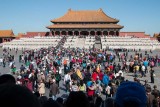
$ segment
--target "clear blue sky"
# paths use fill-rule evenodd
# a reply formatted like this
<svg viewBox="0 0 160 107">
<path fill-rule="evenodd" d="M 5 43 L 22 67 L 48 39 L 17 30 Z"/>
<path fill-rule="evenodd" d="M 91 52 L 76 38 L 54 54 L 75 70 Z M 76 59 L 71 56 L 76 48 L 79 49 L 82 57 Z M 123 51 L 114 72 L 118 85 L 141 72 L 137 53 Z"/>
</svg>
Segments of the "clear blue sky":
<svg viewBox="0 0 160 107">
<path fill-rule="evenodd" d="M 70 8 L 74 10 L 96 10 L 100 8 L 102 8 L 105 13 L 110 16 L 114 18 L 116 18 L 120 20 L 119 24 L 124 26 L 124 28 L 120 31 L 139 31 L 146 32 L 146 34 L 148 34 L 152 35 L 155 33 L 159 33 L 160 31 L 160 0 L 0 0 L 0 30 L 11 29 L 13 30 L 15 34 L 20 33 L 18 32 L 25 33 L 29 31 L 50 31 L 45 27 L 52 24 L 49 20 L 63 16 L 68 10 Z"/>
</svg>

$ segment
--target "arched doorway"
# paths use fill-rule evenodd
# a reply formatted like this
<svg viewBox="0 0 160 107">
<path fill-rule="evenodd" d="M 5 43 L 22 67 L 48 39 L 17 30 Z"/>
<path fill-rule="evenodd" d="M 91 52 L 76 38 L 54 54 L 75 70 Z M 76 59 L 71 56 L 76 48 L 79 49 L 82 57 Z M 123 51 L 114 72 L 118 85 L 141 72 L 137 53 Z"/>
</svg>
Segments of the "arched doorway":
<svg viewBox="0 0 160 107">
<path fill-rule="evenodd" d="M 97 31 L 97 35 L 102 35 L 101 31 Z"/>
<path fill-rule="evenodd" d="M 80 34 L 78 33 L 80 32 L 76 31 L 75 30 L 74 35 L 78 36 Z"/>
<path fill-rule="evenodd" d="M 109 32 L 105 31 L 104 30 L 103 35 L 107 36 L 109 34 L 107 33 Z"/>
<path fill-rule="evenodd" d="M 84 36 L 89 35 L 89 32 L 87 31 L 83 31 L 82 30 L 81 35 L 86 35 Z"/>
<path fill-rule="evenodd" d="M 160 43 L 160 33 L 157 37 L 157 39 Z"/>
<path fill-rule="evenodd" d="M 66 31 L 62 31 L 61 33 L 62 35 L 66 35 Z"/>
<path fill-rule="evenodd" d="M 113 36 L 114 35 L 114 31 L 110 31 L 109 34 L 109 35 Z"/>
<path fill-rule="evenodd" d="M 60 35 L 60 31 L 56 31 L 55 34 L 56 35 Z"/>
<path fill-rule="evenodd" d="M 68 31 L 68 35 L 73 35 L 73 32 L 72 31 Z"/>
<path fill-rule="evenodd" d="M 52 32 L 51 32 L 54 37 L 55 35 L 54 31 L 53 30 Z"/>
<path fill-rule="evenodd" d="M 4 42 L 3 41 L 1 37 L 0 39 L 0 43 Z"/>
<path fill-rule="evenodd" d="M 116 31 L 116 36 L 119 36 L 119 31 Z"/>
<path fill-rule="evenodd" d="M 95 31 L 91 31 L 90 34 L 91 35 L 95 35 Z"/>
</svg>

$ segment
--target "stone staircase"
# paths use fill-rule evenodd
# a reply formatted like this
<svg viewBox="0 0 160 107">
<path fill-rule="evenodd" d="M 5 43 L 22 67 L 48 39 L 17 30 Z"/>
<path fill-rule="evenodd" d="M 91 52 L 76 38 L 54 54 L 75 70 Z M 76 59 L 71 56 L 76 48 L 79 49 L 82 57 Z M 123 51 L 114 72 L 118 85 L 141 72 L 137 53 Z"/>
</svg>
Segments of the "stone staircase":
<svg viewBox="0 0 160 107">
<path fill-rule="evenodd" d="M 102 46 L 100 37 L 96 37 L 95 44 L 94 43 L 94 48 L 98 49 L 102 49 Z"/>
<path fill-rule="evenodd" d="M 63 47 L 65 42 L 66 42 L 67 37 L 65 36 L 64 35 L 62 39 L 61 39 L 56 47 L 56 48 Z"/>
<path fill-rule="evenodd" d="M 82 48 L 85 46 L 85 38 L 78 38 L 77 47 Z"/>
</svg>

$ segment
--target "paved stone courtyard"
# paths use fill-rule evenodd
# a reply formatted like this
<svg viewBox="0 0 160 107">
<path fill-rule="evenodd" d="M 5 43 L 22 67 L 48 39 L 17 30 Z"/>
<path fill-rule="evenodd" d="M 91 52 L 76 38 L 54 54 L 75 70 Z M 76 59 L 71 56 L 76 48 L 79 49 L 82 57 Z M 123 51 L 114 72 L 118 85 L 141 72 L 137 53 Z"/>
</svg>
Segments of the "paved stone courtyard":
<svg viewBox="0 0 160 107">
<path fill-rule="evenodd" d="M 156 67 L 154 68 L 156 76 L 155 79 L 155 84 L 158 85 L 158 89 L 160 89 L 160 72 L 159 74 L 160 70 L 160 67 Z M 23 53 L 21 52 L 23 51 L 18 51 L 17 55 L 13 49 L 10 53 L 12 54 L 10 55 L 15 55 L 15 64 L 17 69 L 19 69 L 22 63 L 20 63 L 18 62 L 19 54 Z M 10 69 L 8 64 L 7 63 L 5 68 L 1 66 L 0 67 L 0 73 L 3 74 L 7 74 L 9 73 L 10 75 Z M 64 90 L 65 89 L 63 84 L 63 80 L 61 80 L 60 83 L 60 94 L 57 96 L 64 96 L 66 94 Z M 149 73 L 145 76 L 147 77 L 139 78 L 141 83 L 144 84 L 144 80 L 148 80 L 149 84 L 153 87 L 154 84 L 151 84 L 150 81 L 150 75 Z M 133 73 L 124 73 L 125 78 L 129 80 L 133 81 L 133 77 L 134 79 L 133 75 L 132 77 Z M 154 55 L 159 54 L 160 51 L 159 50 L 157 51 L 152 51 L 154 52 L 150 55 Z M 129 52 L 128 55 L 133 55 L 136 53 L 134 52 Z M 47 93 L 49 93 L 48 89 L 46 89 L 46 96 L 50 95 Z M 0 57 L 1 57 L 3 53 L 2 54 L 2 49 L 0 49 Z M 118 59 L 116 59 L 116 64 L 118 61 Z M 144 56 L 144 52 L 142 52 L 143 54 Z"/>
</svg>

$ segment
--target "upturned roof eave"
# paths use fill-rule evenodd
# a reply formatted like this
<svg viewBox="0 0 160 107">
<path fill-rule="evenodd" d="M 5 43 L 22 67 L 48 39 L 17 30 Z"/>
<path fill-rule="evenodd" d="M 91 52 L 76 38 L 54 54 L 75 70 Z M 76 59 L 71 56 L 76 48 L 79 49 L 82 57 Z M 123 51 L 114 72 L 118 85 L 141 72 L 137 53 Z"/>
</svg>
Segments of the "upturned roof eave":
<svg viewBox="0 0 160 107">
<path fill-rule="evenodd" d="M 113 29 L 111 28 L 116 29 L 120 29 L 125 28 L 123 26 L 121 27 L 111 27 L 109 28 L 105 27 L 107 28 L 103 27 L 102 28 L 100 27 L 95 28 L 97 27 L 91 27 L 89 28 L 85 27 L 87 28 L 75 27 L 77 28 L 73 27 L 69 27 L 66 29 L 92 29 L 92 28 L 96 29 L 94 28 L 99 29 Z M 45 28 L 50 29 L 65 29 L 65 27 L 58 27 L 48 26 Z"/>
<path fill-rule="evenodd" d="M 105 22 L 114 23 L 118 23 L 119 21 L 120 20 L 110 21 L 61 21 L 55 20 L 51 20 L 52 24 L 53 23 L 57 22 L 55 23 L 62 22 L 68 23 L 67 22 L 69 23 L 72 22 L 85 22 L 83 23 L 88 22 Z"/>
</svg>

